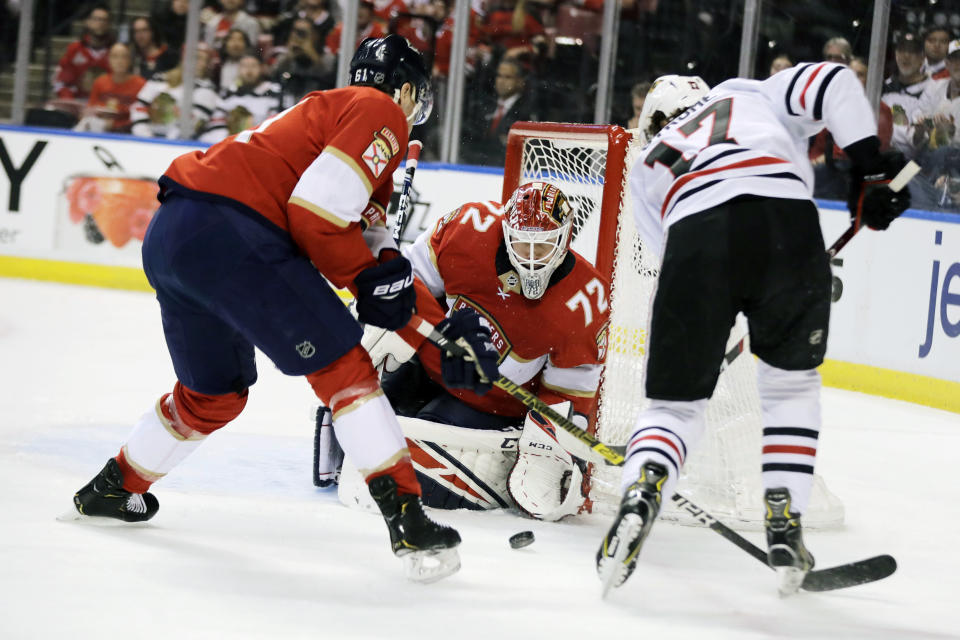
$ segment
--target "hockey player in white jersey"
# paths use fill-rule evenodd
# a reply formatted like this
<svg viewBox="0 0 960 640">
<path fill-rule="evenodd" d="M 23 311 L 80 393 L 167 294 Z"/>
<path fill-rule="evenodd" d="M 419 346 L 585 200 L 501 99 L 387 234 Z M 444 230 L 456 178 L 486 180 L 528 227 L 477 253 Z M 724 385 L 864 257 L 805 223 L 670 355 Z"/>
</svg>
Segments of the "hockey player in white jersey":
<svg viewBox="0 0 960 640">
<path fill-rule="evenodd" d="M 816 369 L 825 355 L 830 308 L 831 276 L 816 208 L 812 200 L 813 172 L 807 157 L 807 139 L 826 127 L 853 162 L 849 207 L 856 223 L 883 230 L 909 206 L 909 194 L 892 192 L 886 185 L 905 163 L 900 152 L 880 153 L 875 116 L 854 73 L 841 64 L 809 62 L 783 71 L 763 81 L 731 79 L 708 91 L 700 78 L 669 76 L 658 79 L 648 95 L 639 122 L 650 138 L 628 177 L 637 229 L 648 246 L 661 253 L 661 271 L 652 311 L 645 384 L 650 403 L 637 419 L 627 445 L 619 513 L 595 556 L 605 592 L 629 578 L 664 497 L 671 497 L 684 461 L 696 446 L 704 428 L 703 413 L 716 385 L 727 339 L 738 311 L 748 317 L 752 351 L 758 358 L 758 385 L 763 419 L 762 466 L 769 564 L 780 574 L 782 594 L 794 592 L 815 562 L 802 541 L 801 518 L 810 496 L 820 423 L 820 378 Z"/>
</svg>

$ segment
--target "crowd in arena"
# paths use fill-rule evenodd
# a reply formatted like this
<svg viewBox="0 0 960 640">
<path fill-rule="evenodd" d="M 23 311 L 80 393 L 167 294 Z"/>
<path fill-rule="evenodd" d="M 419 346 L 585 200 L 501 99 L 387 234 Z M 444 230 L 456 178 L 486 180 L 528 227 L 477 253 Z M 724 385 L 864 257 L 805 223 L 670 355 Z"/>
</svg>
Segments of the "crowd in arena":
<svg viewBox="0 0 960 640">
<path fill-rule="evenodd" d="M 341 29 L 340 6 L 331 0 L 208 0 L 202 10 L 191 131 L 181 133 L 178 102 L 182 92 L 182 56 L 188 0 L 155 0 L 153 13 L 120 23 L 106 5 L 94 5 L 85 15 L 83 32 L 62 57 L 53 76 L 51 107 L 72 114 L 68 124 L 82 130 L 128 132 L 136 135 L 215 142 L 261 121 L 293 104 L 309 91 L 335 87 Z M 509 127 L 518 120 L 592 122 L 603 0 L 474 0 L 471 4 L 459 161 L 470 164 L 502 165 Z M 889 62 L 878 118 L 882 141 L 921 163 L 929 177 L 912 185 L 915 206 L 936 210 L 960 210 L 960 135 L 955 124 L 960 112 L 960 25 L 940 19 L 931 26 L 916 22 L 892 24 Z M 613 122 L 633 128 L 652 78 L 663 73 L 696 71 L 712 84 L 736 73 L 694 53 L 703 43 L 681 47 L 669 61 L 656 58 L 654 34 L 664 9 L 657 0 L 629 0 L 623 4 L 614 88 Z M 425 141 L 424 158 L 439 158 L 442 114 L 453 38 L 453 0 L 360 0 L 357 17 L 357 40 L 398 32 L 423 52 L 431 66 L 438 104 L 433 117 L 413 135 Z M 849 65 L 866 82 L 866 64 L 844 36 L 827 37 L 821 51 L 798 39 L 779 50 L 769 50 L 771 74 L 804 59 L 834 61 Z M 811 142 L 810 156 L 817 172 L 817 198 L 845 198 L 847 162 L 827 131 Z M 623 44 L 646 27 L 645 46 L 623 51 Z M 722 13 L 712 9 L 715 23 Z M 860 49 L 864 44 L 851 32 Z"/>
</svg>

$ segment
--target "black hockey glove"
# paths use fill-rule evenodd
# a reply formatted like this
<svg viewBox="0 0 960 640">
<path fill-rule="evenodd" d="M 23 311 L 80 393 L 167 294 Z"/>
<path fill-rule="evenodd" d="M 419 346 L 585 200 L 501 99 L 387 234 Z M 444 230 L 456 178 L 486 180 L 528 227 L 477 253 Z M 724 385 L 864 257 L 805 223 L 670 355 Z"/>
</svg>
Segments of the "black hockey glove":
<svg viewBox="0 0 960 640">
<path fill-rule="evenodd" d="M 357 302 L 356 306 L 359 322 L 394 331 L 406 326 L 415 310 L 416 294 L 413 285 L 414 281 L 410 263 L 406 258 L 399 256 L 391 260 L 364 270 L 354 280 L 357 290 Z"/>
<path fill-rule="evenodd" d="M 436 330 L 449 340 L 466 349 L 470 354 L 466 357 L 455 356 L 446 351 L 442 352 L 442 376 L 446 387 L 471 389 L 475 394 L 482 395 L 492 388 L 492 384 L 500 375 L 498 369 L 499 354 L 491 342 L 491 335 L 489 327 L 482 323 L 480 316 L 474 311 L 462 308 L 436 325 Z"/>
<path fill-rule="evenodd" d="M 898 151 L 877 152 L 879 144 L 877 138 L 871 137 L 853 144 L 844 149 L 853 162 L 850 175 L 850 189 L 848 199 L 848 207 L 855 224 L 862 223 L 875 230 L 883 230 L 888 228 L 891 222 L 910 206 L 910 195 L 908 190 L 904 189 L 899 192 L 891 191 L 888 184 L 906 164 L 904 156 Z"/>
</svg>

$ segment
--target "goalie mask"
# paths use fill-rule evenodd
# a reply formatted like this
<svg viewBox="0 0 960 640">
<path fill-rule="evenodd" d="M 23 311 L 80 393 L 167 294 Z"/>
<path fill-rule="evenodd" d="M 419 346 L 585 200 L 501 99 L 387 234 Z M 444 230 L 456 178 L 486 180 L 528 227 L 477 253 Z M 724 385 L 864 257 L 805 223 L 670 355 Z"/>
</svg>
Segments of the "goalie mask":
<svg viewBox="0 0 960 640">
<path fill-rule="evenodd" d="M 645 99 L 638 121 L 638 128 L 645 137 L 645 141 L 652 139 L 665 125 L 699 100 L 709 92 L 709 86 L 701 78 L 694 76 L 665 75 L 660 77 L 654 82 Z"/>
<path fill-rule="evenodd" d="M 504 208 L 503 231 L 508 256 L 511 263 L 518 273 L 523 294 L 527 299 L 539 299 L 545 292 L 552 274 L 565 258 L 569 248 L 572 225 L 573 210 L 566 196 L 555 186 L 542 182 L 532 182 L 521 186 L 515 191 Z"/>
<path fill-rule="evenodd" d="M 368 38 L 361 42 L 350 63 L 350 84 L 375 86 L 387 89 L 393 93 L 395 101 L 399 96 L 400 90 L 405 83 L 410 83 L 414 87 L 416 105 L 414 111 L 408 119 L 414 126 L 424 124 L 431 114 L 434 100 L 429 74 L 422 55 L 403 36 L 393 34 L 380 38 Z"/>
</svg>

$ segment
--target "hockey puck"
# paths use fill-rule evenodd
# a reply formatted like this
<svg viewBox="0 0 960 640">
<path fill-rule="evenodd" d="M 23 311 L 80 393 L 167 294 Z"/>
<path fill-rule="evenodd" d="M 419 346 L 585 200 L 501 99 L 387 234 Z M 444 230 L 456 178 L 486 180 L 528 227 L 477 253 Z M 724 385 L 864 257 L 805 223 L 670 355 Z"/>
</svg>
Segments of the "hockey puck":
<svg viewBox="0 0 960 640">
<path fill-rule="evenodd" d="M 513 535 L 509 539 L 510 546 L 514 549 L 520 549 L 530 545 L 536 540 L 532 531 L 523 531 Z"/>
</svg>

